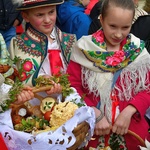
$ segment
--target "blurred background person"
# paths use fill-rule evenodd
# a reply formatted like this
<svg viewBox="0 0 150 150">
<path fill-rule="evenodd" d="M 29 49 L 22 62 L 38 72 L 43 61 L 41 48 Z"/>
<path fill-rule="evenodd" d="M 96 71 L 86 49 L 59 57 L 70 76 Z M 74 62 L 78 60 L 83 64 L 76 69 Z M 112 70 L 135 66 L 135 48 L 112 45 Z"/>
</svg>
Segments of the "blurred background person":
<svg viewBox="0 0 150 150">
<path fill-rule="evenodd" d="M 150 0 L 146 0 L 145 3 L 144 7 L 143 8 L 144 10 L 150 14 Z"/>
<path fill-rule="evenodd" d="M 20 11 L 16 10 L 17 6 L 13 5 L 12 1 L 10 0 L 0 0 L 0 32 L 2 35 L 6 43 L 8 49 L 9 47 L 11 38 L 15 36 L 16 36 L 16 27 L 21 24 L 23 19 L 22 19 Z"/>
<path fill-rule="evenodd" d="M 91 23 L 91 18 L 84 12 L 87 5 L 89 4 L 90 0 L 66 0 L 64 3 L 58 6 L 57 7 L 57 25 L 61 30 L 61 31 L 69 33 L 76 34 L 78 40 L 82 35 L 88 35 L 88 31 Z"/>
<path fill-rule="evenodd" d="M 98 1 L 99 0 L 90 0 L 89 4 L 87 5 L 85 10 L 85 14 L 89 15 L 91 11 L 94 6 Z"/>
</svg>

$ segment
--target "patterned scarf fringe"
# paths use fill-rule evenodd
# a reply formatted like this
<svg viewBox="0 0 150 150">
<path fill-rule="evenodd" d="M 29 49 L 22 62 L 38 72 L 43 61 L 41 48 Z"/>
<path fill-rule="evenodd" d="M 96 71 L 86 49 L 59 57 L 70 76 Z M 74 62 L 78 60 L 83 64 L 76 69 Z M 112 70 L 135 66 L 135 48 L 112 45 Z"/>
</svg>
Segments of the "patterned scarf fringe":
<svg viewBox="0 0 150 150">
<path fill-rule="evenodd" d="M 101 101 L 100 102 L 100 108 L 99 108 L 104 114 L 105 112 L 105 117 L 106 115 L 108 119 L 111 124 L 111 103 L 110 96 L 109 96 L 111 92 L 111 87 L 112 83 L 113 75 L 112 73 L 101 73 L 95 72 L 82 66 L 82 84 L 84 88 L 88 89 L 89 93 L 93 93 L 94 95 L 94 97 L 100 97 Z M 106 107 L 103 106 L 107 105 L 107 107 Z M 107 76 L 104 75 L 106 74 Z M 105 111 L 104 109 L 105 108 Z"/>
<path fill-rule="evenodd" d="M 139 62 L 135 63 L 137 64 L 135 66 L 133 61 L 133 65 L 130 65 L 125 68 L 122 72 L 120 76 L 120 85 L 122 86 L 122 90 L 120 90 L 120 88 L 116 86 L 115 87 L 116 90 L 118 91 L 119 95 L 118 95 L 120 100 L 124 101 L 124 100 L 128 101 L 132 98 L 137 94 L 142 91 L 146 90 L 146 91 L 150 92 L 150 85 L 148 84 L 150 81 L 149 73 L 150 71 L 150 67 L 149 58 L 145 58 L 147 59 L 141 58 L 145 60 L 144 61 L 144 62 L 139 61 Z M 146 82 L 147 84 L 145 84 Z"/>
<path fill-rule="evenodd" d="M 117 92 L 120 100 L 123 101 L 127 101 L 131 100 L 134 96 L 140 92 L 145 90 L 149 92 L 150 92 L 150 86 L 148 83 L 150 82 L 149 79 L 150 79 L 149 75 L 150 67 L 149 58 L 145 58 L 145 60 L 144 57 L 141 59 L 144 59 L 144 63 L 140 61 L 135 63 L 135 62 L 132 63 L 124 69 L 122 71 L 120 75 L 120 83 L 122 90 L 119 87 L 115 86 L 114 85 L 114 89 L 119 92 Z M 89 90 L 89 93 L 93 93 L 95 97 L 101 96 L 100 97 L 101 101 L 100 102 L 100 108 L 103 113 L 107 116 L 107 118 L 111 124 L 111 117 L 112 119 L 111 112 L 112 102 L 110 98 L 110 95 L 112 88 L 111 89 L 113 78 L 113 74 L 111 73 L 101 73 L 95 72 L 91 70 L 84 67 L 82 67 L 82 83 L 83 87 Z M 146 83 L 147 83 L 147 85 L 143 84 Z M 105 108 L 105 112 L 104 112 L 104 108 Z M 107 76 L 104 75 L 107 74 Z M 138 80 L 138 84 L 137 82 Z"/>
</svg>

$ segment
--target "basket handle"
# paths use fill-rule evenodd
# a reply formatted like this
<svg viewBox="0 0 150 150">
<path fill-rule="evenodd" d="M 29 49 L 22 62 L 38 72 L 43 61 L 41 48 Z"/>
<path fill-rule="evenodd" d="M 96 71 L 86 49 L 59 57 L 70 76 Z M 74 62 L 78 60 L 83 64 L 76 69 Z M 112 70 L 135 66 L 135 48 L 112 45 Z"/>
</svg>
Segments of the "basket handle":
<svg viewBox="0 0 150 150">
<path fill-rule="evenodd" d="M 40 100 L 41 102 L 44 98 L 44 97 L 36 93 L 34 93 L 34 97 Z"/>
<path fill-rule="evenodd" d="M 146 147 L 144 140 L 137 134 L 134 132 L 130 130 L 128 130 L 127 134 L 129 134 L 136 138 L 142 145 L 142 146 Z M 111 127 L 111 129 L 112 129 L 112 128 Z"/>
<path fill-rule="evenodd" d="M 142 145 L 142 146 L 146 147 L 144 140 L 137 134 L 134 132 L 130 130 L 128 130 L 128 134 L 129 134 L 135 137 Z"/>
<path fill-rule="evenodd" d="M 46 91 L 51 89 L 53 87 L 51 86 L 43 86 L 41 87 L 34 87 L 32 91 L 34 93 L 34 97 L 40 100 L 41 102 L 44 98 L 44 97 L 36 93 Z"/>
<path fill-rule="evenodd" d="M 53 87 L 51 86 L 43 86 L 41 87 L 34 87 L 32 91 L 34 93 L 36 93 L 46 91 L 51 89 Z"/>
</svg>

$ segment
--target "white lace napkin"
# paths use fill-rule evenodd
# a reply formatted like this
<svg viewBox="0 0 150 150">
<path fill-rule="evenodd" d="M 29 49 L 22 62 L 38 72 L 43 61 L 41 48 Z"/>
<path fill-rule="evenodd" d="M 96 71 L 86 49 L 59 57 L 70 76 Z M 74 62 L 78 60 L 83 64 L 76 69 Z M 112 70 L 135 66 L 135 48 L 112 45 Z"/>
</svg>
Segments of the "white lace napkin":
<svg viewBox="0 0 150 150">
<path fill-rule="evenodd" d="M 84 121 L 85 121 L 89 124 L 90 128 L 88 137 L 86 137 L 86 140 L 79 146 L 81 147 L 85 146 L 92 136 L 93 134 L 95 123 L 95 115 L 94 111 L 91 107 L 85 106 L 83 106 L 76 110 L 75 115 L 63 125 L 53 132 L 50 131 L 41 133 L 35 136 L 31 134 L 19 131 L 14 130 L 13 127 L 11 119 L 11 110 L 9 110 L 5 112 L 0 114 L 0 131 L 7 145 L 9 150 L 57 150 L 65 150 L 70 147 L 75 143 L 76 139 L 73 134 L 72 132 L 75 127 L 80 123 Z M 71 137 L 71 139 L 69 142 L 69 137 Z M 62 141 L 64 141 L 63 144 L 62 143 L 61 145 Z"/>
</svg>

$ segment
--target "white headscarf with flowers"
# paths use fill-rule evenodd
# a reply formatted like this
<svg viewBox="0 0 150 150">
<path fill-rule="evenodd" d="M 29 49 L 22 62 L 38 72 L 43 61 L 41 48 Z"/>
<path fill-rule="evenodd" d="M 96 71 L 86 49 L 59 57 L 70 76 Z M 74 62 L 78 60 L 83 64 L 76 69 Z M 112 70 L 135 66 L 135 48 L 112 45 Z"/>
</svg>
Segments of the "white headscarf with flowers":
<svg viewBox="0 0 150 150">
<path fill-rule="evenodd" d="M 116 52 L 111 54 L 111 53 L 105 56 L 106 50 L 106 46 L 103 38 L 103 42 L 100 42 L 102 39 L 96 43 L 92 40 L 93 36 L 91 35 L 87 36 L 83 36 L 77 43 L 73 51 L 71 56 L 71 60 L 81 65 L 82 71 L 82 85 L 89 90 L 90 93 L 94 93 L 95 96 L 100 96 L 101 102 L 101 109 L 104 113 L 104 106 L 107 106 L 105 112 L 110 122 L 111 122 L 111 108 L 112 104 L 109 96 L 111 92 L 114 73 L 118 70 L 122 69 L 120 76 L 120 81 L 122 88 L 121 90 L 116 84 L 114 88 L 118 93 L 119 99 L 123 101 L 128 101 L 135 95 L 139 92 L 143 90 L 150 90 L 149 85 L 145 84 L 150 77 L 148 77 L 148 72 L 150 72 L 150 56 L 147 51 L 142 44 L 143 42 L 138 38 L 131 34 L 130 34 L 128 39 L 123 44 L 123 51 L 127 53 Z M 137 79 L 140 81 L 137 83 Z M 130 79 L 129 75 L 130 73 Z"/>
</svg>

